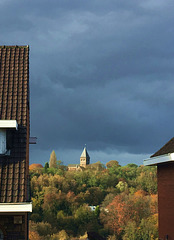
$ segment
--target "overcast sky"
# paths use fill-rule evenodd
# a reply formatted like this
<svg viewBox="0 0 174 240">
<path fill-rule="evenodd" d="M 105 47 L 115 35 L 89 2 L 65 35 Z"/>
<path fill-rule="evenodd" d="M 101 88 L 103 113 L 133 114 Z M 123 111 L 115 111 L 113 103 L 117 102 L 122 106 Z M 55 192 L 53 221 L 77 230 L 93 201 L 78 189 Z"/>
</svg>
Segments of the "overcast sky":
<svg viewBox="0 0 174 240">
<path fill-rule="evenodd" d="M 30 147 L 30 163 L 44 163 L 49 160 L 50 153 L 54 149 L 58 158 L 66 164 L 73 163 L 79 163 L 79 158 L 86 143 L 92 162 L 100 161 L 104 164 L 110 160 L 117 160 L 122 165 L 129 163 L 143 164 L 143 160 L 155 152 L 174 136 L 174 54 L 174 0 L 58 0 L 0 0 L 0 45 L 30 45 L 30 78 L 31 136 L 38 136 L 38 144 Z"/>
</svg>

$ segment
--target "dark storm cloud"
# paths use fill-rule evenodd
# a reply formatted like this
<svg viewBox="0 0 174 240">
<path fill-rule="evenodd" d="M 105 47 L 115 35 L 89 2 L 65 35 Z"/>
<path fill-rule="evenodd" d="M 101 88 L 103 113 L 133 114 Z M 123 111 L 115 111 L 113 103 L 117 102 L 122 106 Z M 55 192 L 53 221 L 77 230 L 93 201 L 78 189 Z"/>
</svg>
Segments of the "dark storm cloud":
<svg viewBox="0 0 174 240">
<path fill-rule="evenodd" d="M 172 110 L 174 99 L 173 95 L 174 89 L 173 77 L 174 73 L 174 35 L 173 28 L 174 18 L 173 11 L 174 3 L 169 0 L 165 1 L 147 0 L 140 1 L 136 0 L 129 1 L 115 0 L 62 1 L 52 0 L 23 1 L 19 0 L 13 1 L 8 0 L 0 2 L 0 15 L 1 45 L 24 44 L 30 44 L 30 70 L 31 92 L 31 126 L 32 134 L 38 136 L 39 140 L 37 148 L 46 151 L 55 148 L 65 152 L 71 149 L 80 149 L 86 142 L 92 151 L 103 151 L 103 156 L 109 151 L 117 151 L 118 156 L 120 152 L 131 154 L 150 154 L 158 148 L 173 136 L 173 120 L 174 114 Z"/>
</svg>

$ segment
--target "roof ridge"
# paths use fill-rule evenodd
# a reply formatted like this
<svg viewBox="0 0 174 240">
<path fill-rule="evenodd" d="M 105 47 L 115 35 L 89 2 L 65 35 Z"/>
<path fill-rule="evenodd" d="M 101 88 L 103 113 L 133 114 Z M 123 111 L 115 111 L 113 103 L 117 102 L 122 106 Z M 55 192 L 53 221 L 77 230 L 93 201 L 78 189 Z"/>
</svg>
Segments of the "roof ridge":
<svg viewBox="0 0 174 240">
<path fill-rule="evenodd" d="M 1 45 L 0 48 L 29 48 L 29 45 L 8 45 L 10 46 L 6 45 Z"/>
</svg>

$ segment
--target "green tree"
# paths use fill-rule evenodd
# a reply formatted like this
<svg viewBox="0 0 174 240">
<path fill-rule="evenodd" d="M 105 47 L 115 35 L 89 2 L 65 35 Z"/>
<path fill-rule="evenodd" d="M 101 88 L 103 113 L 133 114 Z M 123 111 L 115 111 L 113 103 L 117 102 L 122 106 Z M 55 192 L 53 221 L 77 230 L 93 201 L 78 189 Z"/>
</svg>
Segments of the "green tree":
<svg viewBox="0 0 174 240">
<path fill-rule="evenodd" d="M 141 222 L 139 232 L 139 239 L 146 240 L 154 240 L 158 239 L 158 228 L 156 227 L 157 219 L 156 217 L 156 219 L 152 216 L 146 219 L 142 219 Z"/>
<path fill-rule="evenodd" d="M 49 167 L 52 168 L 56 168 L 57 166 L 57 158 L 54 150 L 53 150 L 50 155 L 49 163 Z"/>
<path fill-rule="evenodd" d="M 69 240 L 69 237 L 65 230 L 60 231 L 59 233 L 55 234 L 52 235 L 50 239 L 53 240 Z"/>
<path fill-rule="evenodd" d="M 46 162 L 44 167 L 45 169 L 45 170 L 49 168 L 49 164 L 50 163 Z"/>
<path fill-rule="evenodd" d="M 117 189 L 121 192 L 126 191 L 128 189 L 128 185 L 127 182 L 119 181 L 119 182 L 116 186 Z"/>
<path fill-rule="evenodd" d="M 139 174 L 138 178 L 137 176 L 137 181 L 136 181 L 138 186 L 136 187 L 141 189 L 149 193 L 150 194 L 156 194 L 157 192 L 157 171 L 156 167 L 146 167 L 142 166 L 138 168 Z"/>
<path fill-rule="evenodd" d="M 51 225 L 47 222 L 39 222 L 38 224 L 37 222 L 36 229 L 37 231 L 40 236 L 45 236 L 49 234 L 52 234 L 54 230 L 53 230 Z"/>
<path fill-rule="evenodd" d="M 138 229 L 135 221 L 129 221 L 125 228 L 125 233 L 123 237 L 123 240 L 139 240 Z"/>
<path fill-rule="evenodd" d="M 106 167 L 109 168 L 114 167 L 112 166 L 119 167 L 120 166 L 118 161 L 114 160 L 112 160 L 106 163 Z"/>
</svg>

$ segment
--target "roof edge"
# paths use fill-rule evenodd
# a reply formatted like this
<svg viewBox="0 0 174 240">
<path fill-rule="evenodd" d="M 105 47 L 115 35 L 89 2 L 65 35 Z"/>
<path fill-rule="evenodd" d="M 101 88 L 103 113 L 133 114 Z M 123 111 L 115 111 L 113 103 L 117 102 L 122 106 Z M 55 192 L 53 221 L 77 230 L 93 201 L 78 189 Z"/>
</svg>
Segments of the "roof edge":
<svg viewBox="0 0 174 240">
<path fill-rule="evenodd" d="M 161 163 L 171 162 L 174 161 L 174 153 L 170 153 L 166 154 L 154 157 L 149 158 L 143 161 L 144 166 L 153 166 L 157 165 Z"/>
<path fill-rule="evenodd" d="M 171 153 L 174 151 L 174 145 L 173 147 L 174 143 L 174 137 L 172 138 L 165 144 L 157 151 L 152 155 L 149 157 L 152 157 L 150 158 L 155 157 L 166 154 Z"/>
<path fill-rule="evenodd" d="M 6 45 L 1 45 L 0 48 L 29 48 L 29 45 L 8 45 L 10 46 Z"/>
<path fill-rule="evenodd" d="M 32 212 L 32 202 L 22 202 L 18 203 L 0 203 L 0 213 L 7 212 Z"/>
</svg>

